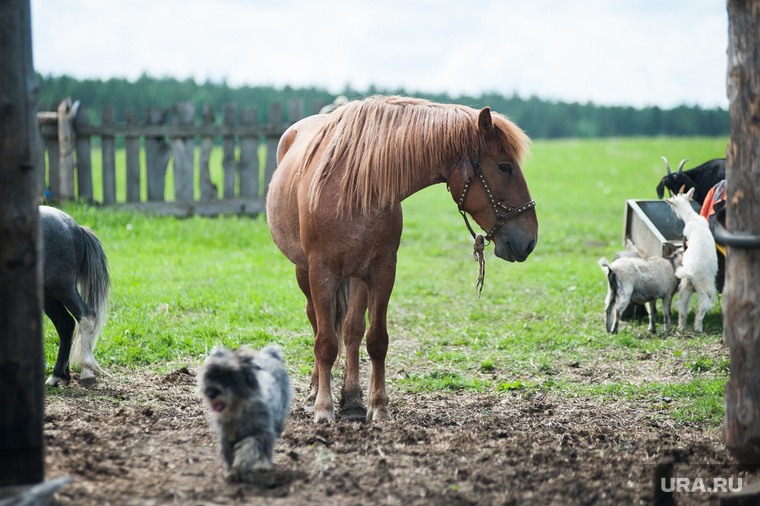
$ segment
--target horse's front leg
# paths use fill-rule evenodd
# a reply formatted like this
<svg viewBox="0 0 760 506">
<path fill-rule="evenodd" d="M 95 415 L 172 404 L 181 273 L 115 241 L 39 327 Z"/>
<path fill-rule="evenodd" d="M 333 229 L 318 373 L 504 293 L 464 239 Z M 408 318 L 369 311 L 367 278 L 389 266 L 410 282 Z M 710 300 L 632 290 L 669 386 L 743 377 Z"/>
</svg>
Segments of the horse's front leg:
<svg viewBox="0 0 760 506">
<path fill-rule="evenodd" d="M 369 405 L 367 413 L 367 421 L 378 421 L 391 419 L 388 409 L 389 400 L 386 389 L 385 378 L 385 361 L 388 347 L 387 314 L 388 303 L 392 292 L 395 276 L 395 257 L 393 262 L 381 269 L 377 270 L 368 289 L 369 326 L 366 339 L 366 344 L 372 367 L 368 398 Z"/>
<path fill-rule="evenodd" d="M 340 415 L 342 419 L 353 420 L 362 420 L 366 418 L 367 410 L 362 401 L 362 394 L 359 376 L 359 351 L 366 327 L 367 291 L 363 282 L 355 278 L 351 282 L 351 292 L 349 306 L 344 326 L 344 340 L 346 348 L 346 358 L 344 382 L 340 403 Z"/>
<path fill-rule="evenodd" d="M 335 299 L 339 282 L 336 276 L 323 267 L 319 266 L 315 268 L 312 264 L 309 270 L 309 282 L 317 327 L 314 343 L 314 351 L 315 361 L 314 372 L 317 377 L 317 389 L 314 407 L 314 416 L 315 422 L 326 421 L 331 422 L 335 420 L 334 409 L 331 387 L 331 371 L 337 357 L 339 348 L 334 316 L 335 312 Z"/>
<path fill-rule="evenodd" d="M 306 313 L 313 330 L 313 334 L 316 339 L 317 329 L 317 324 L 309 281 L 309 271 L 296 265 L 296 278 L 299 287 L 306 297 Z M 313 411 L 318 391 L 319 379 L 319 371 L 318 362 L 315 360 L 312 371 L 310 386 L 310 392 L 305 402 L 304 408 L 308 411 Z"/>
</svg>

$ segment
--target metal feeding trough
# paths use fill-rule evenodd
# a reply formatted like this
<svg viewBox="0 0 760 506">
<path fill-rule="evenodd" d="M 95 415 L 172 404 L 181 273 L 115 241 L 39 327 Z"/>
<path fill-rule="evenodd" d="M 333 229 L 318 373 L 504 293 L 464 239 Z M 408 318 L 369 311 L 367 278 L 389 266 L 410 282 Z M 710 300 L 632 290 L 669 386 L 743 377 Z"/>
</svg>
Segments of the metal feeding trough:
<svg viewBox="0 0 760 506">
<path fill-rule="evenodd" d="M 663 200 L 639 200 L 627 199 L 626 203 L 623 233 L 623 245 L 626 249 L 638 252 L 646 256 L 666 256 L 676 248 L 683 246 L 683 234 L 684 222 L 678 218 L 670 206 Z M 693 200 L 689 201 L 696 212 L 700 211 L 699 203 Z"/>
</svg>

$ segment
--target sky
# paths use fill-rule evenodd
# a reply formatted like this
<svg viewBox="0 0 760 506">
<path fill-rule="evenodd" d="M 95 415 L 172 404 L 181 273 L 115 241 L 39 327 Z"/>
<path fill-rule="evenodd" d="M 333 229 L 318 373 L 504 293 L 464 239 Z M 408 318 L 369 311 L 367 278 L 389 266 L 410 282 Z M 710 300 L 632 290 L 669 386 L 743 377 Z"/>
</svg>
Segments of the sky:
<svg viewBox="0 0 760 506">
<path fill-rule="evenodd" d="M 155 77 L 193 78 L 198 82 L 226 82 L 231 86 L 319 87 L 337 94 L 349 87 L 363 92 L 373 84 L 377 89 L 395 91 L 478 95 L 488 93 L 603 105 L 658 106 L 666 109 L 682 105 L 727 109 L 726 82 L 728 24 L 725 0 L 170 0 L 31 0 L 34 67 L 41 75 L 68 75 L 79 79 L 120 77 L 134 80 L 145 74 Z"/>
</svg>

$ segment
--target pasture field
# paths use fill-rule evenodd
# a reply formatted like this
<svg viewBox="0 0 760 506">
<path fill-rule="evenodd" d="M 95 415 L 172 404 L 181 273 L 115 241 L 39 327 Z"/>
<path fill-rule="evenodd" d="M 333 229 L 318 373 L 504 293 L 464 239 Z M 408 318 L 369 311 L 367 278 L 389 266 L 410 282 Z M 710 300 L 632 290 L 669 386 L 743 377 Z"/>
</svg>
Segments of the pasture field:
<svg viewBox="0 0 760 506">
<path fill-rule="evenodd" d="M 658 334 L 649 335 L 645 321 L 623 323 L 617 336 L 604 331 L 605 277 L 596 262 L 601 255 L 610 259 L 620 250 L 625 198 L 656 198 L 655 187 L 665 172 L 660 156 L 665 155 L 675 167 L 681 158 L 690 158 L 687 168 L 724 155 L 727 138 L 638 138 L 630 139 L 536 141 L 523 167 L 539 217 L 538 247 L 525 263 L 508 264 L 487 249 L 485 286 L 481 298 L 476 293 L 477 264 L 472 257 L 472 241 L 444 185 L 434 185 L 404 202 L 404 227 L 395 286 L 388 314 L 390 339 L 387 372 L 393 424 L 419 422 L 425 415 L 460 425 L 477 414 L 496 420 L 500 409 L 527 404 L 524 418 L 539 419 L 587 409 L 593 427 L 609 426 L 621 438 L 610 448 L 613 453 L 626 446 L 624 433 L 632 423 L 665 428 L 707 438 L 707 448 L 719 447 L 723 408 L 723 387 L 728 375 L 728 350 L 722 342 L 721 296 L 705 319 L 705 333 L 662 331 L 661 306 L 658 302 Z M 264 216 L 173 219 L 72 203 L 63 208 L 81 224 L 91 227 L 102 241 L 108 258 L 112 283 L 109 321 L 94 353 L 106 375 L 91 392 L 76 387 L 47 390 L 49 413 L 45 429 L 64 438 L 63 420 L 76 419 L 78 414 L 62 415 L 65 406 L 83 405 L 144 420 L 142 402 L 151 405 L 149 419 L 162 409 L 176 417 L 180 411 L 198 416 L 202 409 L 193 399 L 193 372 L 213 346 L 261 346 L 273 340 L 283 345 L 296 392 L 293 420 L 298 432 L 282 436 L 294 447 L 305 442 L 319 465 L 335 463 L 343 427 L 313 426 L 300 408 L 306 394 L 313 360 L 313 338 L 292 266 L 273 245 Z M 447 479 L 427 491 L 459 498 L 464 502 L 483 499 L 465 472 L 463 482 Z M 51 373 L 59 341 L 50 322 L 45 318 L 46 373 Z M 382 466 L 391 447 L 369 450 L 365 440 L 361 456 L 374 455 L 373 467 Z M 186 400 L 187 408 L 155 407 L 150 402 L 167 402 L 167 390 Z M 277 457 L 296 467 L 307 457 L 297 448 Z M 164 394 L 129 394 L 142 382 Z M 212 437 L 203 431 L 207 461 L 215 456 Z M 458 419 L 444 406 L 453 404 L 472 414 Z M 637 483 L 633 493 L 645 498 L 650 486 Z M 300 475 L 295 470 L 287 481 L 291 495 Z M 367 357 L 363 350 L 362 382 L 367 385 Z M 204 420 L 193 422 L 194 434 L 207 428 Z M 89 496 L 80 491 L 68 498 L 75 502 Z M 538 456 L 528 463 L 539 468 L 545 457 Z M 270 483 L 260 490 L 289 490 Z M 233 492 L 216 492 L 223 502 Z M 65 454 L 54 448 L 48 459 Z M 340 383 L 340 369 L 335 372 L 336 389 Z M 246 488 L 234 493 L 258 495 Z M 170 387 L 155 386 L 163 377 Z M 55 463 L 53 469 L 63 472 L 66 467 Z"/>
</svg>

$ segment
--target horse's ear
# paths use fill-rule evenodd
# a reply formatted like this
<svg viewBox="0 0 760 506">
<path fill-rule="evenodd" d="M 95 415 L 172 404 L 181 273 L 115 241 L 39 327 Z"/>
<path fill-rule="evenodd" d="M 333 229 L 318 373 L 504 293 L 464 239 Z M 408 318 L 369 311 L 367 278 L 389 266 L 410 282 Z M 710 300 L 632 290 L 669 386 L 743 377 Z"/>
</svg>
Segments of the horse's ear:
<svg viewBox="0 0 760 506">
<path fill-rule="evenodd" d="M 493 124 L 491 115 L 491 111 L 489 107 L 484 107 L 480 112 L 478 118 L 478 128 L 486 134 L 490 134 L 493 130 Z"/>
</svg>

